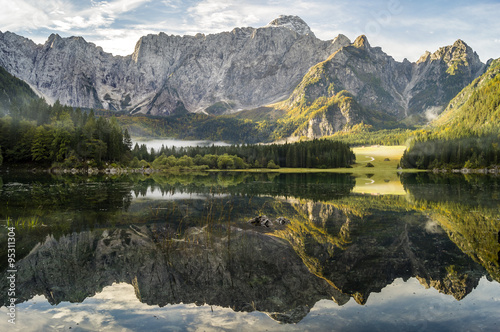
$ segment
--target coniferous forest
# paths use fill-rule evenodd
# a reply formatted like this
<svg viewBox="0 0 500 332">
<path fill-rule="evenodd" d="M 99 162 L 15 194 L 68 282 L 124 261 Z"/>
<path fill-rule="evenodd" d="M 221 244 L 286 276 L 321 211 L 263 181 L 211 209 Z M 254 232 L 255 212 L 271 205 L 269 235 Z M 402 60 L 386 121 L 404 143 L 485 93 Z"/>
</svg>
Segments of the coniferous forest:
<svg viewBox="0 0 500 332">
<path fill-rule="evenodd" d="M 450 102 L 450 106 L 435 123 L 435 127 L 428 131 L 416 135 L 407 149 L 401 160 L 401 167 L 408 168 L 430 169 L 437 168 L 477 168 L 498 167 L 500 163 L 500 60 L 494 60 L 487 72 L 473 82 L 460 93 L 455 99 Z M 451 107 L 455 104 L 460 106 Z"/>
<path fill-rule="evenodd" d="M 406 168 L 428 169 L 441 168 L 479 168 L 494 167 L 500 164 L 500 135 L 491 134 L 483 136 L 469 137 L 448 140 L 444 139 L 416 140 L 412 142 L 409 148 L 405 151 L 401 160 L 401 167 Z"/>
<path fill-rule="evenodd" d="M 314 140 L 288 144 L 254 145 L 241 145 L 200 147 L 178 148 L 173 147 L 169 148 L 162 147 L 160 151 L 148 150 L 145 145 L 141 146 L 136 145 L 132 151 L 133 158 L 132 163 L 135 167 L 140 160 L 152 162 L 152 167 L 161 169 L 163 168 L 201 166 L 205 165 L 212 169 L 273 168 L 285 167 L 290 168 L 333 168 L 348 167 L 356 161 L 354 154 L 348 145 L 342 142 L 327 140 Z"/>
<path fill-rule="evenodd" d="M 399 165 L 404 168 L 432 169 L 437 168 L 476 168 L 497 167 L 500 163 L 500 60 L 495 60 L 490 65 L 488 71 L 463 90 L 450 104 L 447 110 L 430 126 L 417 129 L 401 128 L 373 131 L 371 126 L 362 124 L 354 126 L 350 131 L 340 132 L 326 139 L 284 144 L 252 145 L 246 144 L 223 147 L 163 148 L 158 151 L 152 151 L 143 146 L 133 146 L 127 127 L 137 133 L 180 136 L 179 131 L 189 138 L 220 140 L 236 142 L 248 142 L 267 141 L 273 128 L 273 124 L 264 121 L 257 127 L 239 119 L 198 114 L 184 114 L 161 119 L 142 116 L 122 116 L 100 110 L 95 112 L 61 105 L 58 101 L 51 106 L 36 95 L 27 84 L 0 68 L 0 111 L 5 114 L 0 119 L 0 164 L 29 164 L 70 168 L 102 167 L 112 162 L 125 167 L 139 168 L 150 167 L 158 169 L 182 168 L 215 169 L 272 168 L 288 167 L 295 168 L 327 168 L 350 167 L 355 157 L 348 144 L 404 144 L 408 146 Z"/>
<path fill-rule="evenodd" d="M 93 111 L 88 112 L 61 105 L 58 101 L 52 106 L 47 104 L 43 99 L 35 99 L 28 105 L 24 107 L 11 107 L 10 116 L 0 118 L 0 145 L 2 150 L 3 162 L 16 164 L 29 163 L 48 165 L 59 163 L 64 167 L 77 167 L 84 161 L 98 167 L 102 162 L 122 162 L 130 157 L 131 139 L 127 131 L 122 130 L 115 118 L 108 119 L 101 117 L 95 117 Z"/>
<path fill-rule="evenodd" d="M 148 150 L 145 145 L 132 147 L 132 141 L 127 129 L 123 130 L 115 117 L 96 117 L 92 109 L 88 112 L 62 105 L 58 102 L 51 106 L 42 99 L 34 98 L 30 103 L 22 106 L 10 105 L 9 116 L 0 117 L 0 164 L 22 164 L 68 168 L 103 167 L 105 163 L 114 163 L 127 167 L 137 168 L 152 167 L 156 169 L 182 168 L 215 169 L 272 168 L 286 167 L 299 168 L 330 168 L 347 167 L 354 162 L 354 154 L 347 144 L 329 140 L 317 140 L 280 145 L 243 145 L 179 148 L 163 148 L 159 151 Z"/>
</svg>

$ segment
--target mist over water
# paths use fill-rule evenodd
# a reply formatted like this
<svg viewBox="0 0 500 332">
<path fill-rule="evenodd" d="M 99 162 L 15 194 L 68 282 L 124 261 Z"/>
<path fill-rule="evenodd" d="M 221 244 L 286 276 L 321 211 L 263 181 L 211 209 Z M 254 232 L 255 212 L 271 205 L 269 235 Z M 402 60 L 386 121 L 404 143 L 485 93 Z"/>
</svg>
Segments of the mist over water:
<svg viewBox="0 0 500 332">
<path fill-rule="evenodd" d="M 149 151 L 152 147 L 155 151 L 159 151 L 163 146 L 166 148 L 176 147 L 177 148 L 185 147 L 206 146 L 213 146 L 211 145 L 220 146 L 229 146 L 230 144 L 223 142 L 218 141 L 198 140 L 188 140 L 166 139 L 153 139 L 149 140 L 141 139 L 132 139 L 134 147 L 136 143 L 140 146 L 145 144 Z"/>
</svg>

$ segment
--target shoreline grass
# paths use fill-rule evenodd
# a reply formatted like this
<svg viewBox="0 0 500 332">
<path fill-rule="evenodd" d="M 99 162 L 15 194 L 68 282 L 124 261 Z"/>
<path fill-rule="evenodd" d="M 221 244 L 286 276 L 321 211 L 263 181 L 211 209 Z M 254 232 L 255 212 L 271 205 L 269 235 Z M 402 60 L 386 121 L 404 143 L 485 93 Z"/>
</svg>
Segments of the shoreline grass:
<svg viewBox="0 0 500 332">
<path fill-rule="evenodd" d="M 383 146 L 377 145 L 375 146 L 355 147 L 353 150 L 356 156 L 356 163 L 352 165 L 352 168 L 332 168 L 328 169 L 306 168 L 250 169 L 240 169 L 226 170 L 233 172 L 268 173 L 348 173 L 355 177 L 356 184 L 352 192 L 356 193 L 374 195 L 405 195 L 406 193 L 399 179 L 399 173 L 427 172 L 427 170 L 407 169 L 398 169 L 399 162 L 407 146 Z M 374 167 L 366 167 L 369 162 Z M 219 172 L 220 170 L 209 170 Z"/>
<path fill-rule="evenodd" d="M 408 169 L 398 169 L 397 167 L 407 146 L 370 146 L 368 147 L 355 147 L 353 150 L 356 156 L 356 163 L 350 168 L 328 168 L 324 169 L 316 168 L 279 168 L 275 169 L 261 168 L 239 169 L 230 169 L 226 170 L 214 169 L 206 170 L 209 171 L 217 171 L 245 172 L 264 173 L 268 172 L 281 173 L 349 173 L 361 175 L 387 173 L 410 172 L 425 172 L 428 170 Z M 369 162 L 375 167 L 365 167 Z"/>
</svg>

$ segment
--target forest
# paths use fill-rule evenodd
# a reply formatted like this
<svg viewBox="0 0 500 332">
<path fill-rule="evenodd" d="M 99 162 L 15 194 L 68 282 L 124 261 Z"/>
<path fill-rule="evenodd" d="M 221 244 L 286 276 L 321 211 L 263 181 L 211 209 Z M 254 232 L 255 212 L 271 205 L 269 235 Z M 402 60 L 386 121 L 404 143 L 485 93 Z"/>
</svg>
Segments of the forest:
<svg viewBox="0 0 500 332">
<path fill-rule="evenodd" d="M 487 73 L 477 79 L 460 93 L 450 104 L 448 108 L 434 123 L 433 127 L 415 132 L 401 161 L 401 167 L 408 168 L 431 169 L 436 168 L 491 168 L 500 166 L 500 61 L 494 60 L 490 66 Z"/>
<path fill-rule="evenodd" d="M 349 167 L 354 161 L 354 155 L 349 146 L 378 144 L 387 145 L 408 145 L 400 164 L 404 168 L 432 169 L 437 168 L 478 168 L 495 167 L 499 166 L 500 124 L 500 60 L 495 60 L 490 65 L 488 71 L 459 93 L 437 120 L 426 126 L 418 128 L 404 126 L 381 129 L 377 126 L 363 123 L 355 124 L 347 131 L 342 131 L 323 139 L 281 145 L 275 144 L 251 145 L 258 142 L 271 142 L 278 131 L 285 130 L 274 117 L 266 117 L 264 112 L 254 119 L 245 119 L 234 116 L 217 116 L 202 114 L 179 114 L 168 117 L 157 117 L 142 115 L 133 116 L 102 110 L 82 110 L 64 106 L 57 102 L 52 105 L 37 97 L 27 84 L 17 79 L 0 67 L 0 122 L 0 164 L 31 164 L 69 168 L 102 167 L 106 164 L 114 163 L 124 167 L 165 169 L 180 168 L 214 169 L 271 168 L 289 167 L 296 168 L 326 168 Z M 220 140 L 240 144 L 227 147 L 213 147 L 178 149 L 164 147 L 158 151 L 148 150 L 146 146 L 132 146 L 131 135 L 142 137 L 175 137 L 181 139 L 201 139 Z"/>
<path fill-rule="evenodd" d="M 54 165 L 64 167 L 89 167 L 100 166 L 106 162 L 123 162 L 130 158 L 130 152 L 132 141 L 127 131 L 121 128 L 115 118 L 108 119 L 101 117 L 95 117 L 93 111 L 88 112 L 61 105 L 58 101 L 52 106 L 47 104 L 44 99 L 34 99 L 27 106 L 21 107 L 10 106 L 10 115 L 0 118 L 0 141 L 1 153 L 4 163 L 15 164 L 23 164 Z"/>
<path fill-rule="evenodd" d="M 428 169 L 443 168 L 459 169 L 464 168 L 491 168 L 500 166 L 500 135 L 490 134 L 491 135 L 473 136 L 455 139 L 433 139 L 413 140 L 409 148 L 404 153 L 400 163 L 401 167 L 406 168 Z"/>
<path fill-rule="evenodd" d="M 280 145 L 276 144 L 260 145 L 245 144 L 241 145 L 181 148 L 163 148 L 159 151 L 148 150 L 145 145 L 132 147 L 132 140 L 127 129 L 123 130 L 115 117 L 96 116 L 93 110 L 85 111 L 61 105 L 58 101 L 51 106 L 42 99 L 34 98 L 28 105 L 10 105 L 9 115 L 0 118 L 0 163 L 36 165 L 60 168 L 83 168 L 94 167 L 103 168 L 108 164 L 125 167 L 138 168 L 171 169 L 227 169 L 296 167 L 305 168 L 330 168 L 347 167 L 354 162 L 354 154 L 347 144 L 330 140 L 317 140 Z"/>
<path fill-rule="evenodd" d="M 158 151 L 150 150 L 144 145 L 140 146 L 136 144 L 132 151 L 133 159 L 131 163 L 135 166 L 142 161 L 150 162 L 152 167 L 160 169 L 178 167 L 206 166 L 211 169 L 272 168 L 270 169 L 283 167 L 292 168 L 332 168 L 349 167 L 355 160 L 355 156 L 348 144 L 336 141 L 314 139 L 316 140 L 282 144 L 258 145 L 250 144 L 222 146 L 176 148 L 163 147 Z"/>
</svg>

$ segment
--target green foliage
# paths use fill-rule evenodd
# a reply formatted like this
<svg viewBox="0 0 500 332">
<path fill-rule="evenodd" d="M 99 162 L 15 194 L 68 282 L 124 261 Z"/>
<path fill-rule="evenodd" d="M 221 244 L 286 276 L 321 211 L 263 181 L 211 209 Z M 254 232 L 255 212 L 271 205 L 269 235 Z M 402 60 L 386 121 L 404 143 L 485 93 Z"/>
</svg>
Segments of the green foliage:
<svg viewBox="0 0 500 332">
<path fill-rule="evenodd" d="M 500 165 L 499 155 L 500 133 L 500 60 L 494 60 L 486 73 L 477 79 L 462 91 L 457 97 L 453 99 L 445 112 L 434 122 L 429 130 L 414 133 L 414 138 L 411 142 L 401 161 L 401 166 L 407 168 L 431 169 L 436 168 L 477 168 L 494 167 Z"/>
<path fill-rule="evenodd" d="M 219 140 L 236 143 L 244 142 L 248 143 L 267 142 L 271 140 L 271 134 L 275 127 L 274 122 L 263 120 L 255 121 L 244 119 L 240 119 L 232 115 L 222 116 L 189 113 L 167 117 L 137 116 L 129 116 L 123 115 L 116 118 L 121 126 L 127 129 L 130 134 L 137 137 L 170 137 L 182 139 L 199 139 L 219 141 Z M 108 116 L 110 112 L 102 112 Z"/>
<path fill-rule="evenodd" d="M 4 113 L 5 114 L 10 113 L 11 117 L 18 118 L 22 116 L 25 107 L 38 98 L 28 84 L 7 72 L 4 68 L 0 67 L 0 114 Z"/>
<path fill-rule="evenodd" d="M 352 146 L 371 145 L 404 145 L 407 141 L 407 140 L 416 135 L 417 131 L 414 130 L 401 128 L 391 129 L 374 130 L 373 126 L 362 123 L 355 125 L 347 132 L 338 132 L 327 138 L 341 141 Z"/>
<path fill-rule="evenodd" d="M 105 161 L 115 161 L 126 162 L 129 156 L 131 141 L 128 133 L 124 134 L 116 119 L 95 118 L 93 111 L 88 114 L 78 109 L 61 105 L 58 101 L 52 106 L 46 104 L 44 100 L 38 99 L 33 101 L 28 105 L 21 109 L 21 118 L 7 117 L 0 118 L 0 143 L 4 149 L 4 163 L 22 163 L 33 162 L 47 165 L 55 162 L 64 167 L 72 167 L 86 165 L 83 160 L 92 160 L 99 164 Z"/>
<path fill-rule="evenodd" d="M 151 162 L 153 167 L 157 169 L 166 169 L 175 167 L 186 168 L 197 166 L 205 166 L 211 169 L 241 169 L 251 167 L 259 167 L 277 168 L 281 167 L 304 168 L 330 168 L 349 167 L 355 160 L 354 154 L 347 144 L 330 140 L 313 140 L 289 144 L 251 145 L 213 146 L 209 147 L 167 148 L 163 147 L 158 151 L 148 151 L 145 145 L 139 146 L 137 143 L 132 151 L 133 160 L 145 159 Z"/>
<path fill-rule="evenodd" d="M 228 110 L 230 110 L 236 105 L 232 102 L 230 102 L 220 101 L 206 108 L 205 111 L 209 113 L 209 114 L 218 115 L 222 114 Z"/>
<path fill-rule="evenodd" d="M 500 166 L 500 135 L 473 136 L 464 138 L 445 140 L 447 139 L 428 139 L 414 140 L 404 154 L 401 160 L 401 167 L 406 168 L 431 169 L 436 168 L 482 168 Z"/>
<path fill-rule="evenodd" d="M 276 165 L 274 161 L 275 160 L 270 160 L 267 165 L 267 168 L 272 169 L 278 169 L 279 167 L 279 165 Z"/>
</svg>

